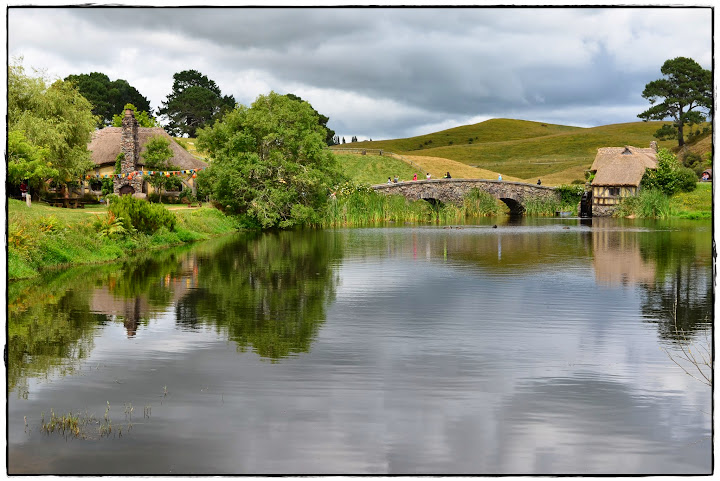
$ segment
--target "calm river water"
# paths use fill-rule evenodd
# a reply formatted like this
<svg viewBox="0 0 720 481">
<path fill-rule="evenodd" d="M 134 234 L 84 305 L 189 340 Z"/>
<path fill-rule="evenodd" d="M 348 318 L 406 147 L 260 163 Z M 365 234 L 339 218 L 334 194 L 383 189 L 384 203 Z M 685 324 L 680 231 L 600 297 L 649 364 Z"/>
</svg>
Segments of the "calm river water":
<svg viewBox="0 0 720 481">
<path fill-rule="evenodd" d="M 677 221 L 662 223 L 606 219 L 489 219 L 472 226 L 402 226 L 239 235 L 149 255 L 118 265 L 93 266 L 49 275 L 41 281 L 8 284 L 8 473 L 83 474 L 399 473 L 544 474 L 651 474 L 710 473 L 712 468 L 711 389 L 676 366 L 683 348 L 699 354 L 710 345 L 713 301 L 712 233 L 710 223 Z M 76 432 L 62 431 L 56 418 L 73 413 Z"/>
</svg>

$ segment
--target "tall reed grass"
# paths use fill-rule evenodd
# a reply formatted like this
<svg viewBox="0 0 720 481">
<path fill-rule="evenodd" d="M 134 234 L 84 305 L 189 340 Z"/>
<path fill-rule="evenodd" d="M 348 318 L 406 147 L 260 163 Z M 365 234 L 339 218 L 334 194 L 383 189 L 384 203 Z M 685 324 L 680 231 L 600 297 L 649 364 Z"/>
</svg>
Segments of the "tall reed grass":
<svg viewBox="0 0 720 481">
<path fill-rule="evenodd" d="M 463 202 L 464 216 L 471 217 L 492 216 L 504 214 L 505 210 L 492 195 L 477 188 L 473 188 L 464 197 Z"/>
<path fill-rule="evenodd" d="M 640 218 L 668 218 L 672 213 L 670 198 L 660 191 L 653 189 L 644 189 L 636 196 L 623 198 L 614 215 L 617 217 L 625 217 L 632 216 Z"/>
<path fill-rule="evenodd" d="M 476 189 L 467 194 L 463 200 L 463 206 L 458 206 L 450 203 L 432 204 L 424 200 L 411 201 L 400 195 L 387 195 L 379 193 L 366 186 L 346 186 L 337 191 L 335 197 L 328 202 L 319 225 L 323 227 L 352 226 L 361 226 L 387 222 L 408 222 L 415 223 L 437 221 L 447 222 L 463 220 L 468 217 L 475 217 L 499 215 L 505 212 L 496 199 L 489 194 Z"/>
<path fill-rule="evenodd" d="M 564 210 L 560 200 L 542 198 L 536 197 L 538 198 L 531 198 L 526 200 L 524 204 L 524 214 L 531 216 L 554 216 L 557 211 Z M 571 210 L 568 205 L 566 210 Z"/>
</svg>

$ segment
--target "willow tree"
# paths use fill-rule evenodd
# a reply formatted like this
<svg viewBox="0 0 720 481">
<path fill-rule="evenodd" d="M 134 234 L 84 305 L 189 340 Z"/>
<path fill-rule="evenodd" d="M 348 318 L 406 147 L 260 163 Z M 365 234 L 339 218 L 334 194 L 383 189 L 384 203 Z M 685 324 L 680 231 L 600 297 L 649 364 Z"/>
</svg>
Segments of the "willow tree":
<svg viewBox="0 0 720 481">
<path fill-rule="evenodd" d="M 210 167 L 199 176 L 200 187 L 229 211 L 244 215 L 264 228 L 275 227 L 283 228 L 318 221 L 317 213 L 327 201 L 332 188 L 342 178 L 336 158 L 325 148 L 326 131 L 319 123 L 317 115 L 307 102 L 299 101 L 272 92 L 258 98 L 249 108 L 241 105 L 210 127 L 198 131 L 198 146 L 207 152 L 211 158 Z"/>
</svg>

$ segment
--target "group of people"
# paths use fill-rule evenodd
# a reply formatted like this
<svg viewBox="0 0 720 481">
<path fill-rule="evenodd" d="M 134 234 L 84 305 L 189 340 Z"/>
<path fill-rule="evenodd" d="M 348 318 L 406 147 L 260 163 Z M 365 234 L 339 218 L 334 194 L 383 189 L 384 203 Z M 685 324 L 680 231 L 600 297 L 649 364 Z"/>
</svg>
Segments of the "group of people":
<svg viewBox="0 0 720 481">
<path fill-rule="evenodd" d="M 398 176 L 397 175 L 393 177 L 395 178 L 388 177 L 387 183 L 390 184 L 399 182 Z M 452 178 L 449 171 L 443 176 L 443 179 L 448 179 Z M 431 179 L 431 175 L 428 171 L 426 174 L 426 180 L 430 180 Z M 413 176 L 413 181 L 418 181 L 418 176 L 416 172 Z"/>
<path fill-rule="evenodd" d="M 388 177 L 387 183 L 390 184 L 399 182 L 397 174 L 394 178 Z M 450 179 L 452 178 L 449 171 L 443 176 L 443 179 Z M 415 173 L 412 180 L 417 182 L 418 178 L 417 173 Z M 426 179 L 429 180 L 431 179 L 431 175 L 428 171 L 426 174 Z M 497 180 L 502 181 L 502 176 L 500 173 Z M 538 178 L 537 185 L 541 185 L 541 180 Z"/>
</svg>

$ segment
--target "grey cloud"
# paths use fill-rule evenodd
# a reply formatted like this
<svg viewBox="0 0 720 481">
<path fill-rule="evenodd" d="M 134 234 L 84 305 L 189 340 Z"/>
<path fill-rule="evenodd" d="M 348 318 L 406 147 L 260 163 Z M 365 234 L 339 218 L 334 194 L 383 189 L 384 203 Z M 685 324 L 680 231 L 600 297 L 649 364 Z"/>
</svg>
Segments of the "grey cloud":
<svg viewBox="0 0 720 481">
<path fill-rule="evenodd" d="M 215 80 L 222 90 L 240 99 L 248 98 L 247 87 L 235 81 L 251 72 L 276 92 L 296 88 L 315 91 L 315 101 L 329 105 L 330 126 L 342 135 L 366 135 L 377 139 L 407 136 L 420 125 L 479 116 L 518 116 L 529 120 L 550 121 L 565 117 L 568 124 L 581 125 L 636 121 L 636 116 L 617 117 L 619 106 L 644 102 L 639 95 L 646 82 L 658 78 L 665 51 L 648 51 L 648 44 L 662 42 L 658 47 L 687 44 L 686 37 L 695 39 L 687 50 L 709 59 L 711 50 L 710 9 L 452 8 L 77 8 L 10 11 L 10 52 L 33 48 L 59 58 L 58 64 L 96 65 L 95 71 L 120 63 L 118 49 L 109 47 L 122 37 L 138 47 L 136 67 L 129 58 L 126 79 L 132 84 L 137 77 L 162 79 L 168 91 L 160 93 L 157 81 L 150 99 L 156 108 L 169 92 L 174 72 L 187 68 L 196 68 Z M 393 104 L 392 110 L 368 123 L 365 111 L 357 112 L 321 98 L 339 90 L 357 99 L 371 99 Z M 63 22 L 53 23 L 55 13 L 73 21 L 73 31 L 56 34 Z M 22 35 L 22 46 L 13 41 L 22 29 L 47 31 L 36 38 Z M 133 72 L 134 67 L 152 72 Z M 690 26 L 688 19 L 698 19 Z"/>
</svg>

